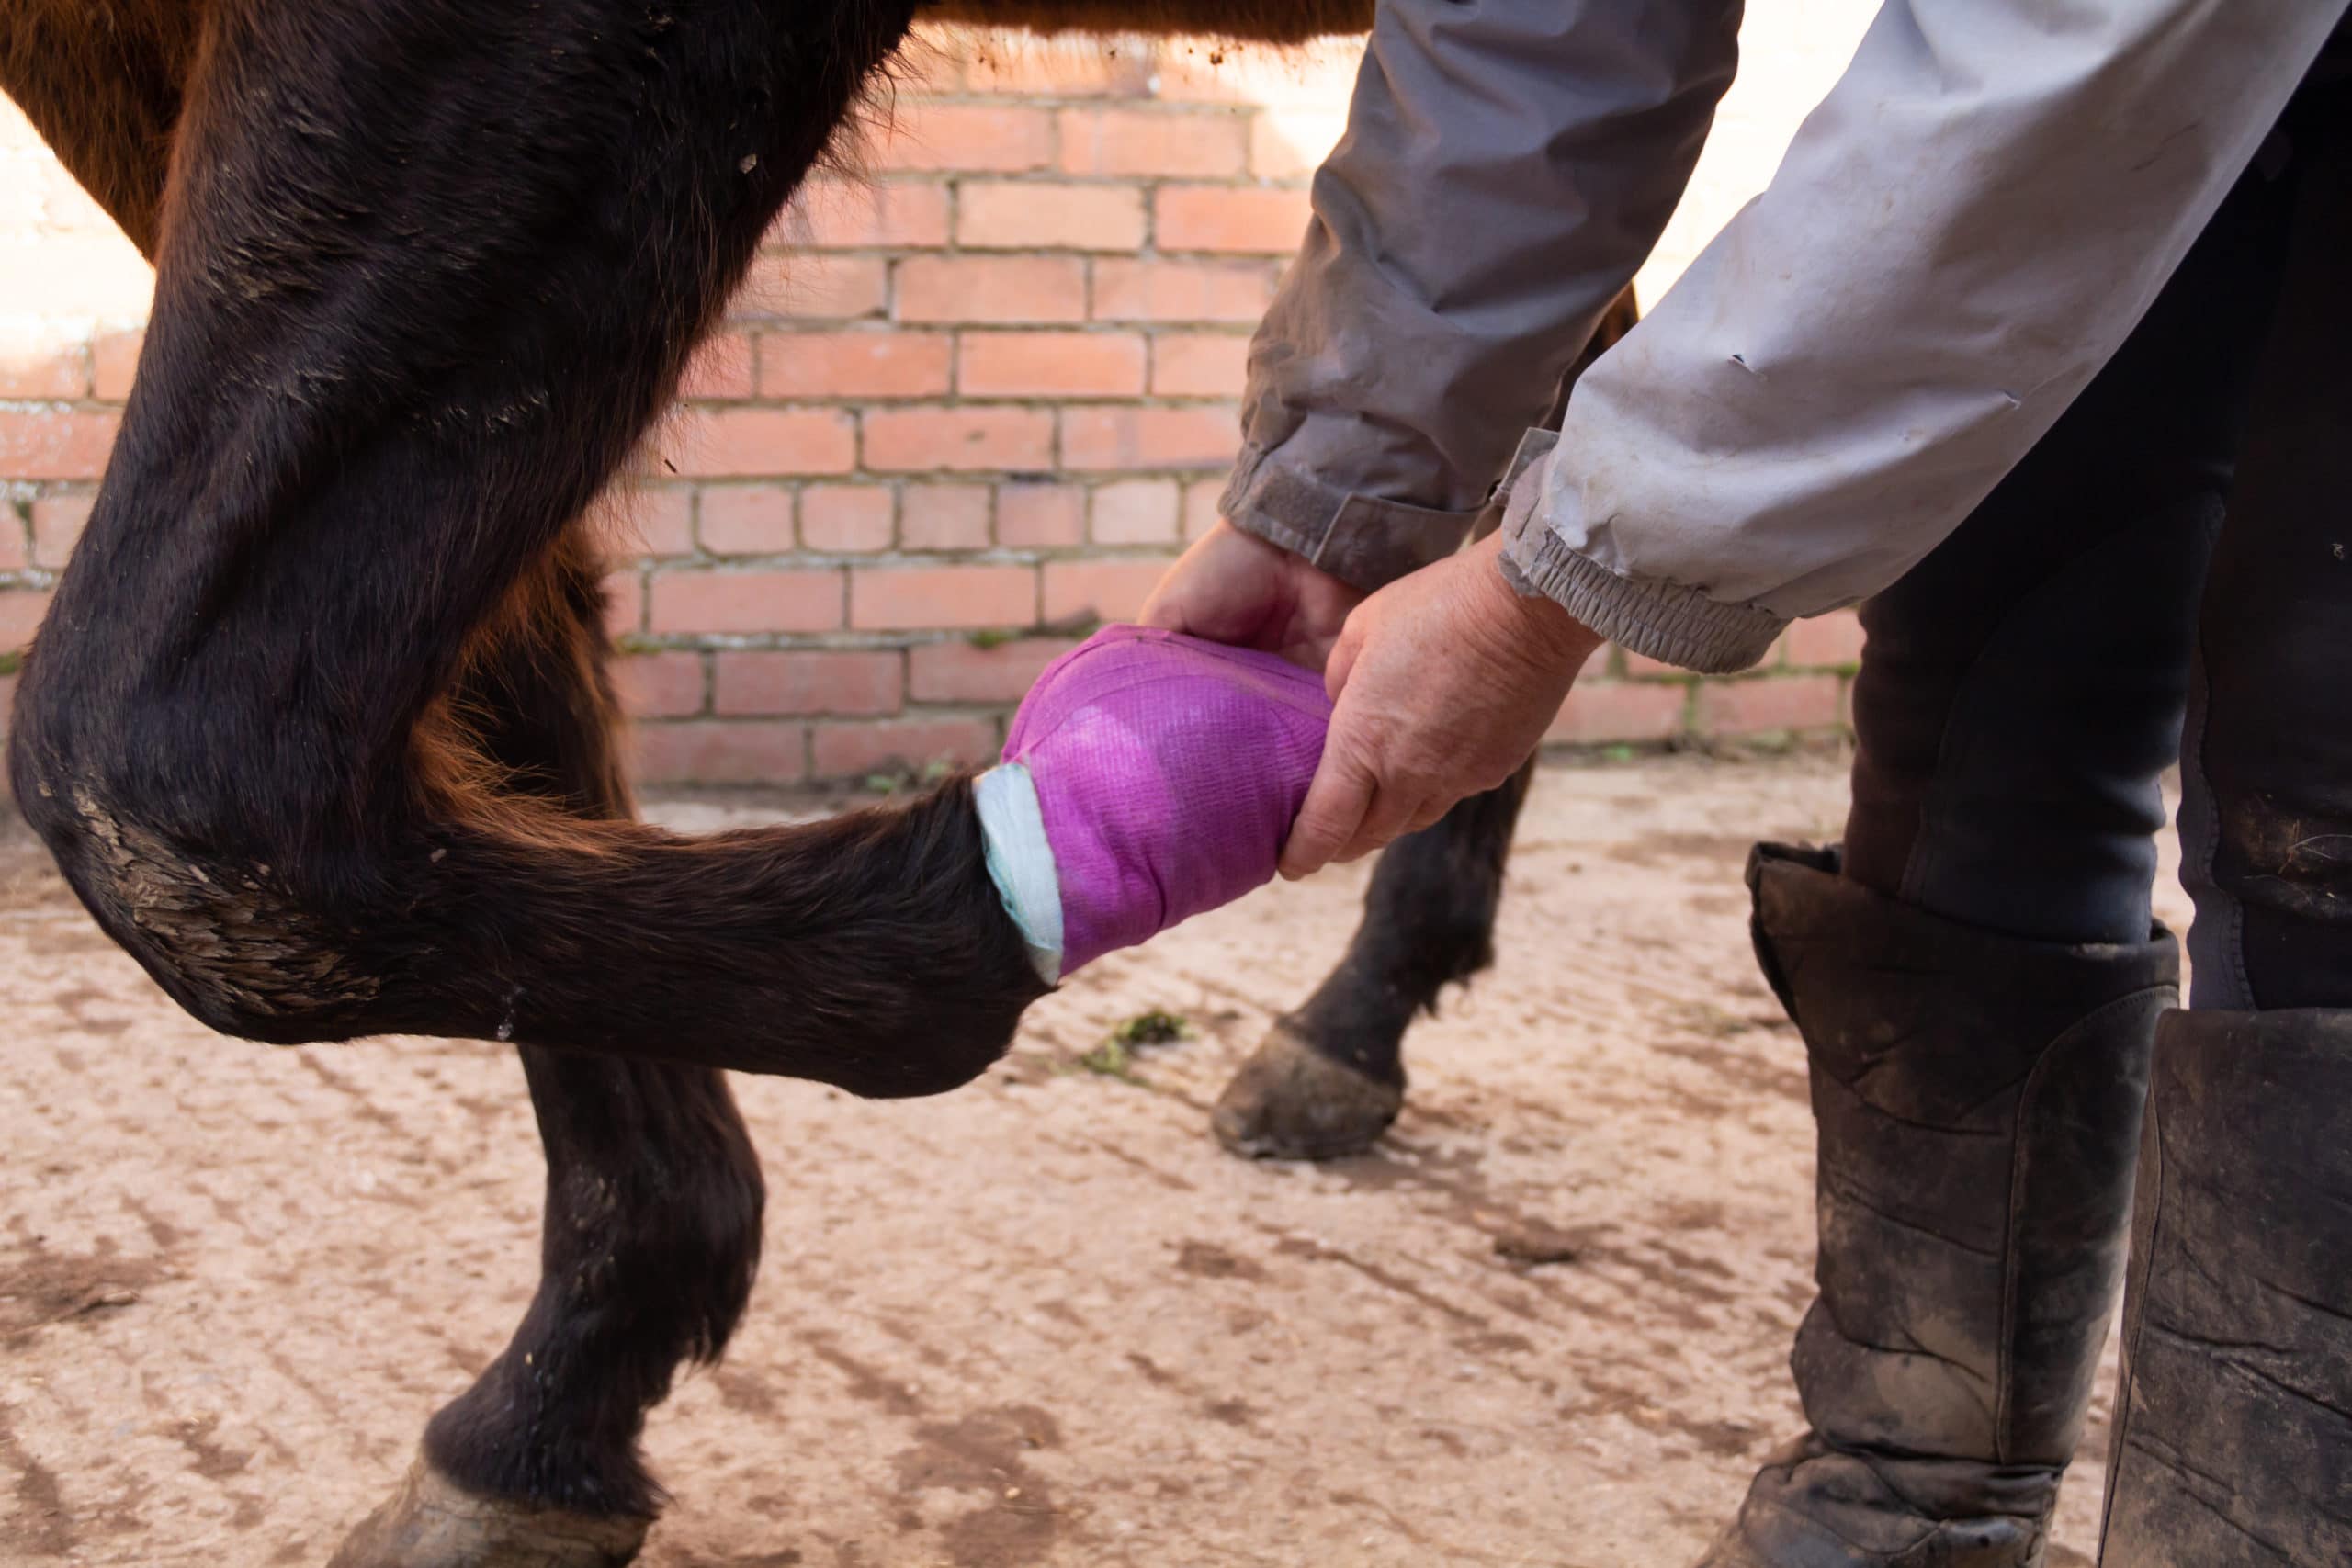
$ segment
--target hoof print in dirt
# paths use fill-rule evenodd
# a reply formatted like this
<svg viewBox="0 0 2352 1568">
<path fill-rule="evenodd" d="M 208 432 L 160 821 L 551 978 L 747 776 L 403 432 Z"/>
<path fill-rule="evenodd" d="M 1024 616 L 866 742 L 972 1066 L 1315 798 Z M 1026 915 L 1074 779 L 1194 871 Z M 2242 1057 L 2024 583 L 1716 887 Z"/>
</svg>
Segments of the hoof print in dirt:
<svg viewBox="0 0 2352 1568">
<path fill-rule="evenodd" d="M 1371 1147 L 1394 1122 L 1403 1104 L 1404 1085 L 1376 1079 L 1319 1054 L 1279 1022 L 1224 1091 L 1213 1113 L 1212 1127 L 1219 1142 L 1232 1153 L 1250 1158 L 1325 1160 L 1360 1154 Z"/>
<path fill-rule="evenodd" d="M 639 1517 L 595 1517 L 556 1508 L 537 1508 L 480 1496 L 461 1489 L 420 1458 L 411 1468 L 399 1491 L 353 1531 L 329 1563 L 329 1568 L 624 1568 L 635 1560 L 652 1521 Z"/>
</svg>

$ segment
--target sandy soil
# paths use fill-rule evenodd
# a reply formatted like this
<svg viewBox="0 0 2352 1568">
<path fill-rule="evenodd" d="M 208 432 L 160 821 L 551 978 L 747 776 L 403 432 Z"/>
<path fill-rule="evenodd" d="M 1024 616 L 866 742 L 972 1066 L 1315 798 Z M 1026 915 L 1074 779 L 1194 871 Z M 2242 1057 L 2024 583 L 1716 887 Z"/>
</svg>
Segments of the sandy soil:
<svg viewBox="0 0 2352 1568">
<path fill-rule="evenodd" d="M 1679 1568 L 1734 1506 L 1753 1463 L 1795 1420 L 1782 1359 L 1810 1288 L 1810 1135 L 1799 1046 L 1747 957 L 1739 865 L 1751 837 L 1833 831 L 1844 790 L 1833 758 L 1729 764 L 1689 758 L 1551 769 L 1539 780 L 1512 867 L 1496 972 L 1413 1036 L 1411 1102 L 1379 1155 L 1323 1168 L 1240 1164 L 1207 1138 L 1206 1107 L 1262 1029 L 1334 959 L 1353 920 L 1360 872 L 1272 889 L 1093 970 L 1035 1010 L 1011 1059 L 972 1089 L 933 1101 L 875 1106 L 791 1081 L 737 1081 L 772 1181 L 766 1264 L 749 1317 L 723 1367 L 688 1379 L 653 1422 L 649 1447 L 676 1501 L 646 1551 L 654 1567 L 1492 1564 Z M 541 1167 L 517 1066 L 496 1047 L 408 1040 L 279 1052 L 215 1038 L 179 1014 L 84 919 L 18 832 L 0 867 L 0 1562 L 130 1565 L 319 1563 L 405 1466 L 422 1421 L 502 1344 L 532 1281 Z M 1183 1014 L 1198 1037 L 1143 1057 L 1131 1079 L 1076 1066 L 1119 1021 L 1154 1007 Z M 2087 1563 L 2104 1446 L 2104 1391 L 2052 1562 Z M 675 801 L 656 809 L 692 827 L 746 818 L 748 808 Z"/>
</svg>

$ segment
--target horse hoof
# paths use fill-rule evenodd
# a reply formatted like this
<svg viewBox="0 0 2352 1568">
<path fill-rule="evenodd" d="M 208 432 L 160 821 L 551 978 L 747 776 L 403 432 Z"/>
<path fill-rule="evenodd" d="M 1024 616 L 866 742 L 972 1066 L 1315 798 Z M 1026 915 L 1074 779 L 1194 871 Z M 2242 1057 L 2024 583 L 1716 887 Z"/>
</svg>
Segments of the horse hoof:
<svg viewBox="0 0 2352 1568">
<path fill-rule="evenodd" d="M 1333 1159 L 1363 1153 L 1392 1125 L 1403 1104 L 1404 1086 L 1378 1080 L 1315 1051 L 1279 1022 L 1223 1092 L 1212 1116 L 1213 1132 L 1227 1150 L 1244 1157 L 1302 1160 Z"/>
<path fill-rule="evenodd" d="M 410 1469 L 399 1491 L 348 1535 L 328 1568 L 623 1568 L 637 1557 L 651 1522 L 649 1517 L 592 1516 L 558 1508 L 536 1507 L 479 1496 L 457 1486 L 421 1456 Z"/>
</svg>

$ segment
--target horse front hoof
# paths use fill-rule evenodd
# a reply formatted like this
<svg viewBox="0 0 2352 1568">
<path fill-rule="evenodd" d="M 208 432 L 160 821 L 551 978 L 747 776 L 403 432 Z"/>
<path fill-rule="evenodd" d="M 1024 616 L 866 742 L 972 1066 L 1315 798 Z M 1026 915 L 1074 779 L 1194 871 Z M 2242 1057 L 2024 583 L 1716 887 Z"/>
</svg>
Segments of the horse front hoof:
<svg viewBox="0 0 2352 1568">
<path fill-rule="evenodd" d="M 459 1488 L 420 1456 L 395 1494 L 348 1535 L 327 1568 L 624 1568 L 637 1557 L 652 1520 L 639 1517 L 596 1517 L 557 1508 L 536 1507 L 477 1495 Z"/>
<path fill-rule="evenodd" d="M 1213 1112 L 1212 1128 L 1219 1142 L 1230 1152 L 1248 1158 L 1325 1160 L 1360 1154 L 1370 1148 L 1395 1121 L 1403 1104 L 1404 1085 L 1377 1079 L 1322 1055 L 1279 1022 L 1227 1088 Z"/>
</svg>

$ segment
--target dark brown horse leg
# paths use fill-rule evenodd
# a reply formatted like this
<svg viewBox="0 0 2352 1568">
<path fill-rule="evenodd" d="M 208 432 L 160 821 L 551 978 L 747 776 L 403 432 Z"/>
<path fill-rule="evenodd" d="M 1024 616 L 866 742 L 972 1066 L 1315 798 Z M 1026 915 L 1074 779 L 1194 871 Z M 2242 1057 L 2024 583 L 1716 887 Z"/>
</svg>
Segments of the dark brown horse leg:
<svg viewBox="0 0 2352 1568">
<path fill-rule="evenodd" d="M 1432 1010 L 1447 983 L 1464 981 L 1492 963 L 1491 939 L 1511 836 L 1535 767 L 1532 758 L 1508 784 L 1462 802 L 1433 826 L 1399 840 L 1382 853 L 1365 897 L 1363 917 L 1341 962 L 1303 1006 L 1282 1018 L 1226 1089 L 1213 1115 L 1213 1130 L 1228 1150 L 1253 1157 L 1322 1159 L 1360 1153 L 1384 1134 L 1401 1108 L 1406 1081 L 1401 1049 L 1404 1033 L 1417 1013 Z"/>
<path fill-rule="evenodd" d="M 509 1346 L 470 1388 L 433 1418 L 420 1457 L 400 1492 L 346 1540 L 334 1568 L 487 1568 L 520 1562 L 552 1568 L 610 1568 L 633 1557 L 661 1499 L 637 1452 L 639 1429 L 682 1361 L 716 1359 L 743 1309 L 758 1260 L 763 1188 L 754 1152 L 722 1076 L 707 1068 L 593 1055 L 533 1045 L 521 1053 L 548 1167 L 540 1285 Z M 597 581 L 591 561 L 567 558 L 552 570 L 544 603 L 462 682 L 463 707 L 477 716 L 480 743 L 511 784 L 593 820 L 632 816 L 603 669 Z"/>
<path fill-rule="evenodd" d="M 1381 1136 L 1401 1110 L 1405 1086 L 1401 1039 L 1418 1011 L 1432 1010 L 1444 985 L 1465 980 L 1492 963 L 1491 938 L 1510 840 L 1535 767 L 1533 758 L 1498 790 L 1463 801 L 1430 829 L 1399 840 L 1384 852 L 1366 894 L 1363 918 L 1341 963 L 1300 1010 L 1283 1017 L 1227 1087 L 1213 1115 L 1213 1130 L 1228 1150 L 1251 1157 L 1320 1159 L 1359 1154 Z M 1640 310 L 1630 285 L 1607 309 L 1558 390 L 1544 427 L 1557 430 L 1575 383 L 1586 368 L 1636 325 Z M 1499 509 L 1490 505 L 1476 531 L 1482 535 L 1499 524 Z"/>
<path fill-rule="evenodd" d="M 906 808 L 691 840 L 629 821 L 592 821 L 500 783 L 452 686 L 659 414 L 782 205 L 907 27 L 908 6 L 876 0 L 543 0 L 523 6 L 411 0 L 326 6 L 216 0 L 188 82 L 160 219 L 155 304 L 132 396 L 90 522 L 24 668 L 8 761 L 17 800 L 97 921 L 195 1016 L 223 1032 L 283 1044 L 394 1032 L 487 1039 L 819 1078 L 869 1096 L 938 1092 L 967 1081 L 1002 1053 L 1023 1008 L 1044 990 L 989 879 L 967 784 L 957 780 Z"/>
</svg>

